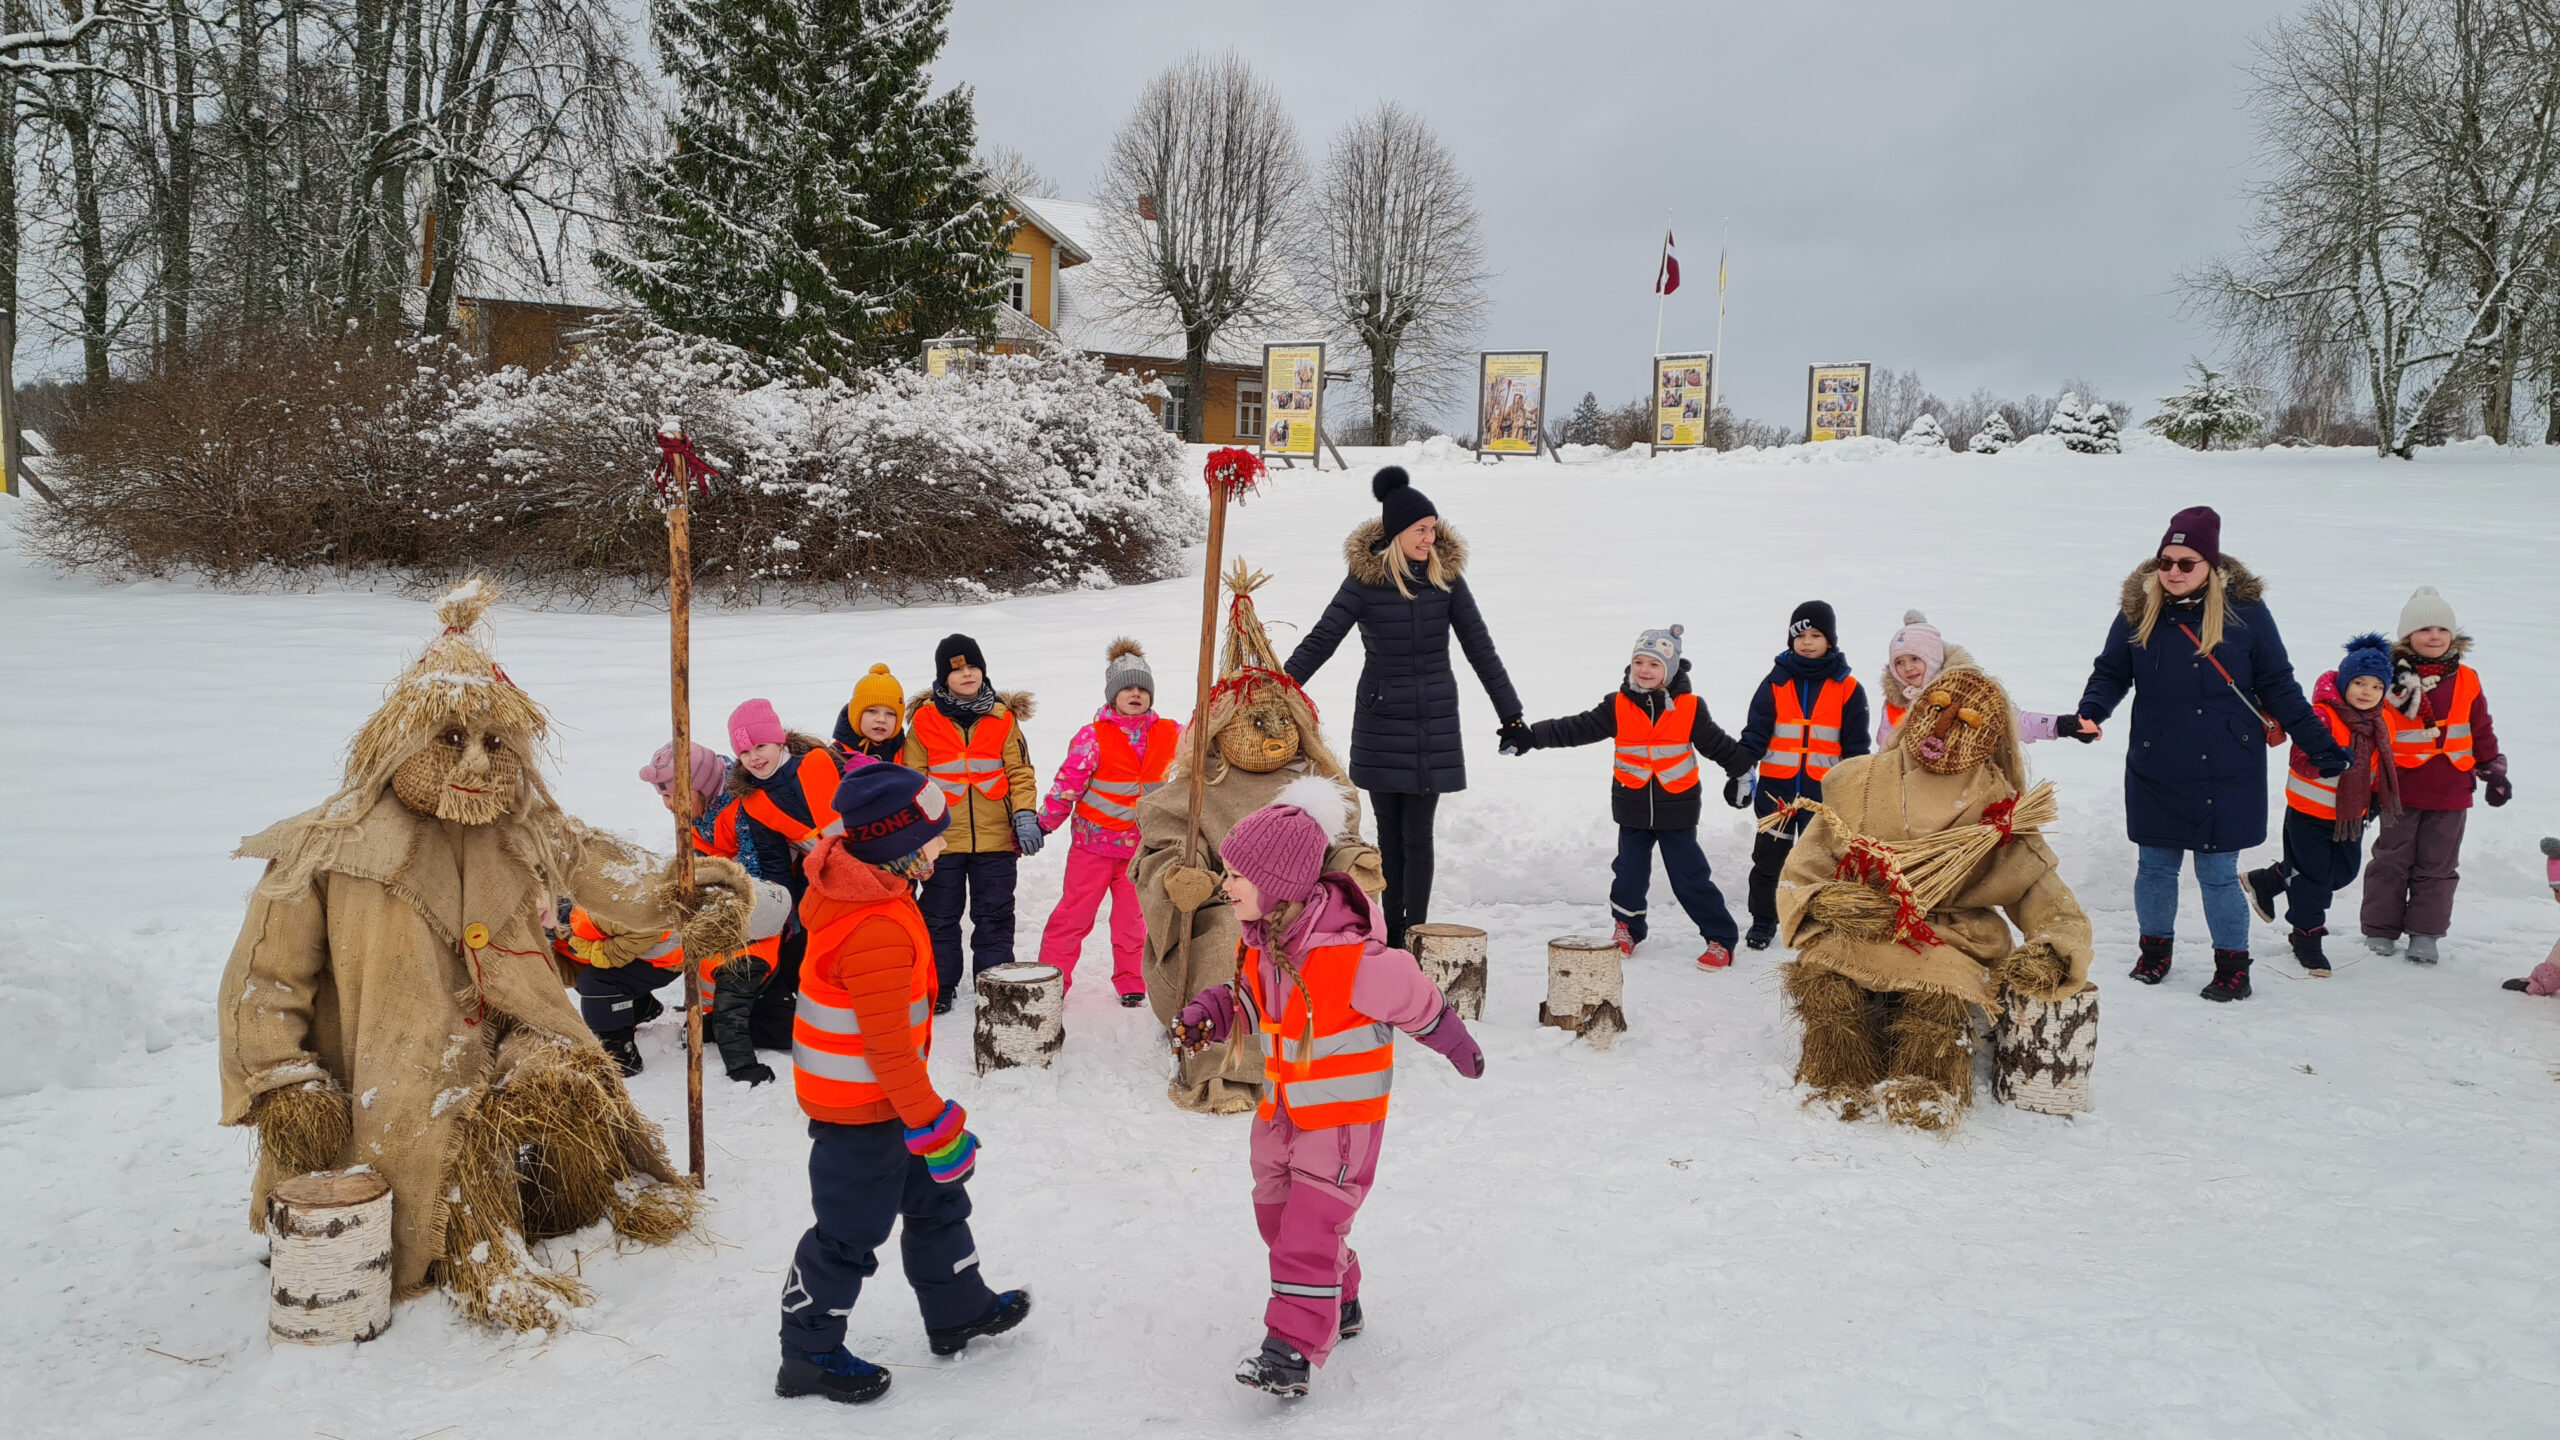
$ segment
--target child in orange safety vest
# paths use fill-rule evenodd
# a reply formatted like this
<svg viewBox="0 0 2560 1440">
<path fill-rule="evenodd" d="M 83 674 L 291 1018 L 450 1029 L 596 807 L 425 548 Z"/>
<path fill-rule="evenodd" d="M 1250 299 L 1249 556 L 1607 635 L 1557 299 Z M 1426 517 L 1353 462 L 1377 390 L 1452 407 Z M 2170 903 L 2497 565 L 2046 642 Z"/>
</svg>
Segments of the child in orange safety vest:
<svg viewBox="0 0 2560 1440">
<path fill-rule="evenodd" d="M 1682 656 L 1683 626 L 1641 632 L 1620 686 L 1588 711 L 1530 724 L 1528 748 L 1566 748 L 1612 739 L 1616 748 L 1611 782 L 1612 814 L 1621 831 L 1610 894 L 1616 945 L 1628 955 L 1648 936 L 1647 900 L 1654 852 L 1658 847 L 1674 896 L 1701 932 L 1704 948 L 1696 963 L 1710 972 L 1728 967 L 1740 935 L 1697 839 L 1704 793 L 1701 757 L 1732 777 L 1748 771 L 1754 757 L 1717 725 L 1690 686 L 1690 662 Z"/>
<path fill-rule="evenodd" d="M 2512 786 L 2478 671 L 2468 662 L 2472 639 L 2462 632 L 2451 604 L 2433 587 L 2419 587 L 2404 606 L 2394 632 L 2392 684 L 2385 700 L 2404 814 L 2379 829 L 2365 870 L 2359 923 L 2366 945 L 2376 955 L 2390 956 L 2405 935 L 2409 962 L 2430 966 L 2438 961 L 2438 944 L 2450 927 L 2463 838 L 2476 786 L 2488 807 L 2502 807 L 2512 796 Z"/>
<path fill-rule="evenodd" d="M 939 980 L 938 1014 L 954 1005 L 963 966 L 961 919 L 965 909 L 971 922 L 969 967 L 973 973 L 1014 962 L 1018 858 L 1038 854 L 1046 836 L 1037 819 L 1038 783 L 1021 730 L 1035 709 L 1029 692 L 1000 692 L 992 686 L 978 642 L 965 634 L 953 634 L 937 644 L 931 689 L 910 700 L 907 735 L 899 764 L 927 773 L 941 787 L 952 814 L 947 853 L 917 897 L 934 943 Z"/>
<path fill-rule="evenodd" d="M 1109 647 L 1103 685 L 1105 705 L 1072 740 L 1037 821 L 1044 834 L 1070 825 L 1072 836 L 1061 897 L 1043 932 L 1039 961 L 1058 968 L 1069 988 L 1083 947 L 1106 895 L 1113 904 L 1110 927 L 1114 984 L 1122 1007 L 1136 1007 L 1146 999 L 1142 969 L 1146 925 L 1128 869 L 1138 847 L 1136 812 L 1140 798 L 1164 784 L 1178 753 L 1181 725 L 1154 713 L 1154 678 L 1139 644 L 1122 638 Z"/>
<path fill-rule="evenodd" d="M 2391 761 L 2391 725 L 2383 707 L 2391 667 L 2388 641 L 2376 633 L 2350 640 L 2338 670 L 2320 676 L 2313 689 L 2313 708 L 2339 746 L 2350 751 L 2344 772 L 2324 773 L 2297 742 L 2288 756 L 2281 861 L 2243 875 L 2243 890 L 2260 919 L 2275 924 L 2277 899 L 2285 900 L 2290 947 L 2299 965 L 2312 977 L 2326 977 L 2332 973 L 2323 945 L 2330 897 L 2354 880 L 2361 865 L 2364 826 L 2372 818 L 2388 822 L 2402 813 L 2397 768 Z"/>
<path fill-rule="evenodd" d="M 1726 803 L 1765 818 L 1793 799 L 1820 800 L 1824 775 L 1841 760 L 1870 753 L 1869 702 L 1838 646 L 1836 616 L 1828 602 L 1810 599 L 1796 607 L 1790 618 L 1787 644 L 1753 698 L 1739 743 L 1758 760 L 1756 775 L 1748 783 L 1738 775 L 1725 788 Z M 1748 891 L 1750 926 L 1744 942 L 1752 950 L 1766 949 L 1778 931 L 1777 892 L 1779 875 L 1806 820 L 1801 813 L 1776 830 L 1755 837 Z"/>
<path fill-rule="evenodd" d="M 1457 1013 L 1408 952 L 1386 946 L 1384 917 L 1351 876 L 1321 869 L 1330 843 L 1346 829 L 1347 800 L 1333 781 L 1311 775 L 1291 782 L 1272 803 L 1239 821 L 1218 847 L 1226 872 L 1223 888 L 1241 923 L 1242 950 L 1235 982 L 1199 992 L 1174 1021 L 1176 1044 L 1188 1052 L 1225 1040 L 1245 1026 L 1259 1031 L 1266 1075 L 1250 1142 L 1256 1220 L 1269 1252 L 1270 1298 L 1265 1311 L 1266 1339 L 1234 1372 L 1239 1383 L 1287 1398 L 1307 1394 L 1311 1366 L 1322 1365 L 1337 1342 L 1361 1332 L 1360 1268 L 1346 1235 L 1375 1177 L 1393 1073 L 1395 1031 L 1406 1031 L 1471 1079 L 1483 1074 L 1483 1053 Z"/>
</svg>

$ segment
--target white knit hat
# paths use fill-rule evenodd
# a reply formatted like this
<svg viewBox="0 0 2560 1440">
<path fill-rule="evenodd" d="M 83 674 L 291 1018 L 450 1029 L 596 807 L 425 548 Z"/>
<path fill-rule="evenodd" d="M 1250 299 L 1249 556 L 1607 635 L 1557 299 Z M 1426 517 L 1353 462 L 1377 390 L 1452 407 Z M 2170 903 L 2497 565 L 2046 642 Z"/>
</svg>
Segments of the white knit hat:
<svg viewBox="0 0 2560 1440">
<path fill-rule="evenodd" d="M 1677 623 L 1665 628 L 1643 630 L 1633 648 L 1631 656 L 1650 655 L 1661 661 L 1667 670 L 1676 670 L 1682 657 L 1684 628 Z"/>
<path fill-rule="evenodd" d="M 2423 586 L 2415 590 L 2400 613 L 2395 637 L 2403 641 L 2417 630 L 2435 626 L 2458 632 L 2459 626 L 2453 609 L 2434 587 Z"/>
</svg>

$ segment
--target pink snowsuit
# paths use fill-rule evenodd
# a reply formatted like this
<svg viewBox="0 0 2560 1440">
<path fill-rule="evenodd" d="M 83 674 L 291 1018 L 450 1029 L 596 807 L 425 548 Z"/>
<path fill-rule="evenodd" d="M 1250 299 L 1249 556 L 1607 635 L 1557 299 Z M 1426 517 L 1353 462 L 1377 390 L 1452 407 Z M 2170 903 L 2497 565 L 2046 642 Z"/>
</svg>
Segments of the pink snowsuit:
<svg viewBox="0 0 2560 1440">
<path fill-rule="evenodd" d="M 2537 996 L 2549 996 L 2560 993 L 2560 942 L 2556 942 L 2549 957 L 2535 967 L 2528 979 L 2527 993 Z M 2546 874 L 2556 899 L 2560 899 L 2560 856 L 2546 860 Z"/>
<path fill-rule="evenodd" d="M 1146 737 L 1158 717 L 1153 712 L 1125 717 L 1106 707 L 1073 738 L 1037 820 L 1045 834 L 1069 824 L 1073 837 L 1064 873 L 1062 894 L 1043 931 L 1039 960 L 1060 969 L 1064 988 L 1071 991 L 1075 967 L 1107 894 L 1112 902 L 1110 925 L 1115 990 L 1122 995 L 1143 993 L 1144 918 L 1128 869 L 1140 841 L 1136 828 L 1108 829 L 1073 815 L 1101 759 L 1096 727 L 1117 724 L 1143 759 L 1146 754 Z"/>
<path fill-rule="evenodd" d="M 1346 1236 L 1374 1180 L 1383 1134 L 1383 1121 L 1301 1130 L 1282 1101 L 1276 1101 L 1273 1118 L 1255 1120 L 1249 1147 L 1256 1223 L 1268 1249 L 1272 1293 L 1265 1314 L 1266 1329 L 1321 1366 L 1338 1340 L 1341 1306 L 1358 1298 L 1362 1271 Z M 1383 944 L 1384 918 L 1349 876 L 1331 872 L 1321 878 L 1301 950 L 1359 942 L 1364 949 L 1352 986 L 1352 1006 L 1371 1018 L 1413 1034 L 1441 1017 L 1446 1000 L 1409 953 Z M 1220 1039 L 1241 1014 L 1232 988 L 1221 986 L 1200 993 L 1216 1019 L 1213 1036 Z M 1276 996 L 1285 1011 L 1287 982 L 1266 950 L 1262 962 L 1263 994 Z"/>
</svg>

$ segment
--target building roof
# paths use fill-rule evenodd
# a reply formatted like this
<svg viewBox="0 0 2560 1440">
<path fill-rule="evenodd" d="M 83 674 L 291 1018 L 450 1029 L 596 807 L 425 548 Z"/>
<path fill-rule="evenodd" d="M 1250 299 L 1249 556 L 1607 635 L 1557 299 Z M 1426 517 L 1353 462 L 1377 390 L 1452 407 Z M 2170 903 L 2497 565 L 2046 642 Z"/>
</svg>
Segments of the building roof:
<svg viewBox="0 0 2560 1440">
<path fill-rule="evenodd" d="M 1022 221 L 1047 234 L 1059 249 L 1059 264 L 1061 269 L 1090 262 L 1094 258 L 1091 251 L 1065 230 L 1042 213 L 1042 208 L 1067 203 L 1048 197 L 1033 199 L 1008 192 L 1002 198 Z"/>
</svg>

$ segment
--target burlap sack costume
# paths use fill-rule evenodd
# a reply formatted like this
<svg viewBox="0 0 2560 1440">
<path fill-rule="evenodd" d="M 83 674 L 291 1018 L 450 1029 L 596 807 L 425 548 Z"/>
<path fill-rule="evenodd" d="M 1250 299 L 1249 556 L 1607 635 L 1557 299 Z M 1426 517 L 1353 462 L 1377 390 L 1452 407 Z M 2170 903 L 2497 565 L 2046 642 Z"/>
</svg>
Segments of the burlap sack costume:
<svg viewBox="0 0 2560 1440">
<path fill-rule="evenodd" d="M 1997 1013 L 2004 985 L 2041 1000 L 2079 991 L 2092 957 L 2092 931 L 2042 835 L 2022 826 L 2003 838 L 1999 822 L 2022 810 L 2027 776 L 2006 691 L 1977 669 L 1948 670 L 1917 698 L 1891 750 L 1842 762 L 1826 777 L 1822 801 L 1780 875 L 1779 907 L 1784 938 L 1799 954 L 1782 971 L 1790 1003 L 1805 1031 L 1796 1076 L 1851 1119 L 1878 1105 L 1890 1119 L 1932 1130 L 1953 1122 L 1972 1096 L 1972 1008 Z M 1978 835 L 1989 851 L 1950 880 L 1954 890 L 1897 923 L 1891 888 L 1855 859 L 1843 870 L 1857 836 L 1894 844 L 1987 824 Z"/>
<path fill-rule="evenodd" d="M 1352 874 L 1373 897 L 1385 888 L 1377 851 L 1360 841 L 1357 794 L 1322 736 L 1314 710 L 1281 672 L 1249 598 L 1264 578 L 1239 561 L 1227 581 L 1232 594 L 1221 682 L 1202 723 L 1207 745 L 1204 798 L 1194 868 L 1212 879 L 1221 873 L 1218 846 L 1237 821 L 1271 803 L 1289 782 L 1307 774 L 1321 775 L 1344 787 L 1347 831 L 1329 848 L 1324 868 Z M 1183 862 L 1194 738 L 1186 734 L 1180 758 L 1167 783 L 1141 799 L 1138 808 L 1140 847 L 1130 868 L 1148 927 L 1144 971 L 1151 1008 L 1166 1026 L 1190 998 L 1205 988 L 1233 981 L 1241 927 L 1225 898 L 1212 892 L 1187 909 L 1169 885 Z M 1264 1064 L 1257 1037 L 1248 1034 L 1237 1047 L 1216 1046 L 1181 1059 L 1167 1092 L 1177 1107 L 1210 1113 L 1238 1113 L 1257 1105 Z M 1192 935 L 1187 962 L 1180 942 L 1186 926 Z"/>
<path fill-rule="evenodd" d="M 395 1294 L 405 1298 L 441 1284 L 473 1320 L 519 1329 L 556 1326 L 586 1295 L 580 1281 L 536 1262 L 525 1243 L 609 1219 L 626 1238 L 662 1243 L 689 1228 L 698 1204 L 568 997 L 545 930 L 559 895 L 574 899 L 607 931 L 660 933 L 680 921 L 653 858 L 560 812 L 533 762 L 548 721 L 472 638 L 495 591 L 474 580 L 437 604 L 444 629 L 400 678 L 352 744 L 342 789 L 328 801 L 244 841 L 237 854 L 267 862 L 219 990 L 222 1123 L 257 1126 L 262 1140 L 249 1211 L 256 1229 L 273 1183 L 305 1171 L 367 1166 L 393 1185 Z M 704 868 L 710 896 L 685 933 L 696 941 L 730 921 L 742 874 L 719 861 Z"/>
</svg>

